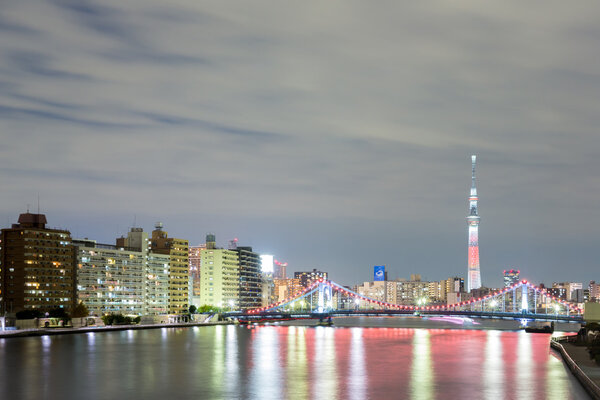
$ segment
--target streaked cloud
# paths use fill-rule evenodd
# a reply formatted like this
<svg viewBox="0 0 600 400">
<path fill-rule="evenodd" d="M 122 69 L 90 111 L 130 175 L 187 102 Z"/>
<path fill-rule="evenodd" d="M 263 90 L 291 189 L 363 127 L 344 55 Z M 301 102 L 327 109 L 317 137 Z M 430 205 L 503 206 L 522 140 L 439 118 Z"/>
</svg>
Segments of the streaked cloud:
<svg viewBox="0 0 600 400">
<path fill-rule="evenodd" d="M 600 213 L 593 200 L 600 195 L 598 127 L 600 8 L 596 3 L 547 2 L 542 13 L 537 5 L 520 2 L 409 3 L 315 2 L 311 3 L 158 1 L 49 1 L 23 0 L 0 7 L 0 163 L 3 193 L 0 215 L 9 222 L 40 194 L 49 220 L 105 242 L 125 232 L 134 213 L 150 229 L 154 220 L 163 220 L 171 233 L 200 243 L 205 232 L 216 231 L 221 241 L 234 236 L 289 259 L 293 268 L 321 267 L 352 281 L 369 277 L 368 265 L 384 263 L 400 277 L 421 270 L 426 278 L 439 279 L 466 271 L 466 201 L 472 152 L 479 155 L 482 266 L 484 283 L 499 284 L 501 269 L 516 265 L 532 279 L 566 279 L 565 267 L 581 280 L 594 279 L 596 223 Z M 563 257 L 576 250 L 576 258 Z"/>
</svg>

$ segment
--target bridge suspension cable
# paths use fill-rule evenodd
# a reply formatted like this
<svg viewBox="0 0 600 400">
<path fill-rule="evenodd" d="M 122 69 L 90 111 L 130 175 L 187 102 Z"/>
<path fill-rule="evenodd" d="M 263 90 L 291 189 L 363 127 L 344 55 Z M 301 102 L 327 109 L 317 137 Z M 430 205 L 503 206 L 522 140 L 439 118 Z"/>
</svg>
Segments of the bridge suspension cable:
<svg viewBox="0 0 600 400">
<path fill-rule="evenodd" d="M 476 299 L 471 299 L 453 304 L 442 304 L 426 306 L 397 304 L 374 299 L 363 295 L 329 280 L 319 279 L 309 286 L 281 301 L 249 311 L 250 314 L 258 314 L 267 313 L 284 308 L 297 301 L 318 294 L 317 309 L 318 313 L 336 311 L 332 306 L 332 292 L 336 292 L 340 296 L 345 296 L 359 302 L 365 302 L 385 310 L 396 310 L 410 312 L 443 312 L 447 313 L 468 311 L 481 313 L 498 314 L 515 314 L 558 315 L 577 316 L 582 314 L 582 310 L 578 307 L 549 294 L 544 290 L 524 280 L 506 288 Z M 329 296 L 327 304 L 325 297 Z"/>
</svg>

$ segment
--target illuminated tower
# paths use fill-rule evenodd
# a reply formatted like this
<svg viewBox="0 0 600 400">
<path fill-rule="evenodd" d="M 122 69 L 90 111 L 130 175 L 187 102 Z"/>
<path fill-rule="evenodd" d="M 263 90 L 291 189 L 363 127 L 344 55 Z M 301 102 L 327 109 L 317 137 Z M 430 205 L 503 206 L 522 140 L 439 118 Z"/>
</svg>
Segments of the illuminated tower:
<svg viewBox="0 0 600 400">
<path fill-rule="evenodd" d="M 473 289 L 477 289 L 481 287 L 481 277 L 479 261 L 478 230 L 480 218 L 478 214 L 478 201 L 477 190 L 475 184 L 475 174 L 476 156 L 472 154 L 472 184 L 470 192 L 469 203 L 470 212 L 467 217 L 468 229 L 468 270 L 467 291 L 469 292 Z"/>
</svg>

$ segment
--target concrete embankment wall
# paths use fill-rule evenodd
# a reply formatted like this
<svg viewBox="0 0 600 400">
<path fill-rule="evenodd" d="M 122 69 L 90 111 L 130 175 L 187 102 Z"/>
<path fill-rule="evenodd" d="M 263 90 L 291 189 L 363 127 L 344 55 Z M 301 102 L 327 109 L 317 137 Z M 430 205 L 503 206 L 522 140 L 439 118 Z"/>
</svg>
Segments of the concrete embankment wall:
<svg viewBox="0 0 600 400">
<path fill-rule="evenodd" d="M 551 347 L 560 352 L 565 362 L 571 371 L 579 381 L 591 397 L 596 400 L 600 400 L 600 388 L 588 377 L 571 357 L 560 342 L 556 340 L 551 340 Z"/>
</svg>

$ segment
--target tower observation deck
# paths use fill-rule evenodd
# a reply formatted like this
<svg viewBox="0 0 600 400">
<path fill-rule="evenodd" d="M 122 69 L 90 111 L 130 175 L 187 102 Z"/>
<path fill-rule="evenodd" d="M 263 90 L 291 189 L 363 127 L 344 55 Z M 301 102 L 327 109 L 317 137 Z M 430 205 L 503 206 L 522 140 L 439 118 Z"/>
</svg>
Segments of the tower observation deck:
<svg viewBox="0 0 600 400">
<path fill-rule="evenodd" d="M 472 182 L 469 199 L 469 215 L 467 216 L 468 232 L 468 270 L 467 291 L 471 291 L 473 289 L 477 289 L 481 287 L 481 277 L 479 259 L 478 230 L 480 219 L 478 212 L 478 198 L 475 180 L 476 155 L 472 155 Z"/>
</svg>

